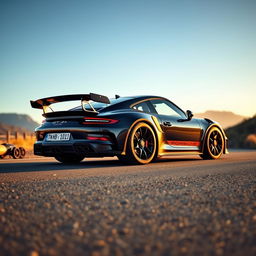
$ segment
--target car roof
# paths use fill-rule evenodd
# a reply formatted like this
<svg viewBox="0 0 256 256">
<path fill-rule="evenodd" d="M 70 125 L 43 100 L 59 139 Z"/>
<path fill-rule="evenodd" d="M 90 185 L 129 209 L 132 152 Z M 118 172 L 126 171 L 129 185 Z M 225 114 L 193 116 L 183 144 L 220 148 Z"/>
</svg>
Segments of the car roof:
<svg viewBox="0 0 256 256">
<path fill-rule="evenodd" d="M 123 102 L 127 101 L 131 102 L 130 101 L 134 102 L 142 100 L 150 99 L 154 98 L 158 98 L 165 99 L 165 98 L 161 96 L 151 95 L 137 95 L 135 96 L 129 96 L 119 97 L 118 99 Z"/>
<path fill-rule="evenodd" d="M 126 97 L 126 96 L 122 98 L 129 98 L 137 99 L 144 98 L 142 99 L 151 98 L 162 98 L 164 97 L 153 95 L 138 95 L 134 96 L 128 96 Z M 121 98 L 123 97 L 119 97 Z"/>
<path fill-rule="evenodd" d="M 110 105 L 105 107 L 102 109 L 101 108 L 101 112 L 105 112 L 114 110 L 119 109 L 126 108 L 130 108 L 131 105 L 136 103 L 137 102 L 149 99 L 155 98 L 166 99 L 164 98 L 159 96 L 151 95 L 140 95 L 136 96 L 130 96 L 120 97 L 116 99 L 117 100 L 115 103 L 115 99 L 114 98 L 110 99 L 110 101 L 114 100 Z"/>
</svg>

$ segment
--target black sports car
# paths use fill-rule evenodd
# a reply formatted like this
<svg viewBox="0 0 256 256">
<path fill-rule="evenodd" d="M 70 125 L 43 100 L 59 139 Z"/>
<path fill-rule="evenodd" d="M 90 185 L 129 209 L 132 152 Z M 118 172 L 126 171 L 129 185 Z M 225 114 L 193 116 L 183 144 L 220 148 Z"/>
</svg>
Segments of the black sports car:
<svg viewBox="0 0 256 256">
<path fill-rule="evenodd" d="M 43 109 L 43 116 L 46 118 L 42 125 L 35 130 L 36 134 L 37 140 L 34 146 L 34 154 L 44 156 L 51 156 L 64 163 L 73 163 L 82 161 L 86 157 L 95 157 L 116 156 L 122 161 L 135 164 L 146 164 L 159 157 L 176 154 L 198 154 L 204 159 L 217 159 L 223 154 L 227 153 L 227 139 L 223 130 L 218 123 L 208 119 L 200 119 L 192 118 L 193 114 L 189 110 L 185 112 L 172 102 L 165 98 L 156 96 L 143 96 L 123 97 L 117 96 L 111 99 L 101 95 L 91 93 L 89 94 L 82 94 L 58 96 L 40 99 L 35 101 L 30 101 L 33 108 Z M 80 105 L 65 111 L 53 111 L 50 105 L 55 103 L 80 100 Z"/>
</svg>

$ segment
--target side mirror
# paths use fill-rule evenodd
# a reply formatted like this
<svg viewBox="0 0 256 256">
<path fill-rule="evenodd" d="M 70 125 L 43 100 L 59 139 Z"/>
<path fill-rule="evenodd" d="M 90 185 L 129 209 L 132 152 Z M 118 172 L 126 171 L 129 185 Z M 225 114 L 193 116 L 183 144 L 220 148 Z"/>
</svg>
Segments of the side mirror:
<svg viewBox="0 0 256 256">
<path fill-rule="evenodd" d="M 188 120 L 191 120 L 193 116 L 193 115 L 192 111 L 188 110 L 186 112 Z"/>
</svg>

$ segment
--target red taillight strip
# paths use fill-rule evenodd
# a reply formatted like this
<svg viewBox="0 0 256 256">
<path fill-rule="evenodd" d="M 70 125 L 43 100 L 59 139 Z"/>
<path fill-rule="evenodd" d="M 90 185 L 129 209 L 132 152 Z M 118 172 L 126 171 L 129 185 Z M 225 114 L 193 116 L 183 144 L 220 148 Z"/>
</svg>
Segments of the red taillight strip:
<svg viewBox="0 0 256 256">
<path fill-rule="evenodd" d="M 87 139 L 90 140 L 94 140 L 105 141 L 109 141 L 109 139 L 105 137 L 98 137 L 94 136 L 96 137 L 92 136 L 88 136 Z"/>
<path fill-rule="evenodd" d="M 181 141 L 171 140 L 167 140 L 167 142 L 169 145 L 176 146 L 200 146 L 200 141 Z"/>
<path fill-rule="evenodd" d="M 104 118 L 99 118 L 88 117 L 84 118 L 84 120 L 83 124 L 114 124 L 118 122 L 119 122 L 119 120 Z"/>
</svg>

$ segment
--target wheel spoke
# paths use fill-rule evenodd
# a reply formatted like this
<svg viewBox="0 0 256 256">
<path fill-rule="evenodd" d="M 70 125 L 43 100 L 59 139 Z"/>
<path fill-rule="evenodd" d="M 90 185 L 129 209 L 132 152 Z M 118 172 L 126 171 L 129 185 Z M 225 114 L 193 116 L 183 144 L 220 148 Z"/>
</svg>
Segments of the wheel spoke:
<svg viewBox="0 0 256 256">
<path fill-rule="evenodd" d="M 149 159 L 148 158 L 147 154 L 144 147 L 142 150 L 143 154 L 144 152 L 145 158 L 145 159 Z"/>
<path fill-rule="evenodd" d="M 147 132 L 148 134 L 148 129 L 145 128 L 144 131 L 143 137 L 145 140 L 146 137 Z"/>
<path fill-rule="evenodd" d="M 146 152 L 147 150 L 150 155 L 152 154 L 152 151 L 148 148 L 150 147 L 145 147 L 144 149 Z"/>
<path fill-rule="evenodd" d="M 143 131 L 141 127 L 140 130 L 140 139 L 143 138 Z"/>
<path fill-rule="evenodd" d="M 143 149 L 139 148 L 139 157 L 142 158 L 142 150 Z"/>
<path fill-rule="evenodd" d="M 138 142 L 139 140 L 139 134 L 138 136 L 137 132 L 133 135 L 135 135 L 135 138 Z"/>
<path fill-rule="evenodd" d="M 152 139 L 152 134 L 149 134 L 145 137 L 143 138 L 148 141 Z"/>
</svg>

